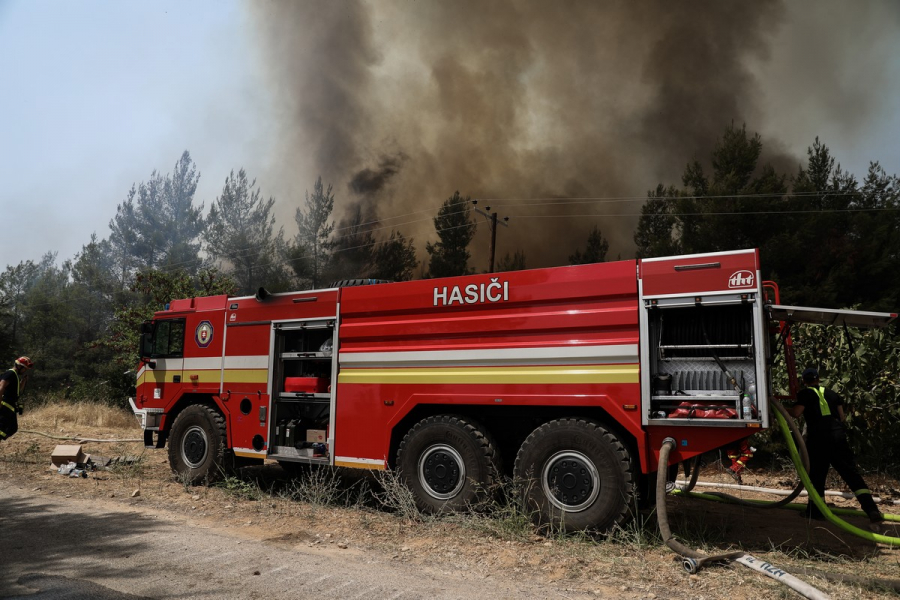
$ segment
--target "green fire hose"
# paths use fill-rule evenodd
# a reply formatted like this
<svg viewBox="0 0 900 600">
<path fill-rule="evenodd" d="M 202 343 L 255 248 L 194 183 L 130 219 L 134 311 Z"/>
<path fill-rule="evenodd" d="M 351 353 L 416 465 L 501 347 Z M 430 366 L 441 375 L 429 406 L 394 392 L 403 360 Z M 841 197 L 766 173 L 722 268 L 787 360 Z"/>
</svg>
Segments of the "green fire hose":
<svg viewBox="0 0 900 600">
<path fill-rule="evenodd" d="M 815 504 L 829 522 L 850 533 L 868 541 L 900 547 L 900 538 L 885 535 L 865 530 L 839 519 L 836 515 L 862 516 L 866 514 L 860 510 L 830 508 L 813 487 L 807 471 L 808 460 L 804 440 L 798 436 L 799 450 L 791 434 L 797 435 L 796 425 L 792 428 L 785 417 L 787 413 L 779 401 L 773 399 L 774 413 L 786 442 L 792 460 L 811 501 Z M 665 508 L 665 482 L 657 480 L 657 504 L 658 516 L 663 517 L 660 522 L 660 529 L 666 543 L 683 557 L 686 569 L 694 573 L 705 563 L 727 560 L 734 560 L 746 564 L 745 556 L 737 559 L 734 553 L 710 557 L 697 553 L 675 542 L 669 529 Z M 806 504 L 787 504 L 758 500 L 740 499 L 726 494 L 710 493 L 699 493 L 690 491 L 696 481 L 696 474 L 686 489 L 675 489 L 671 493 L 727 503 L 757 506 L 763 508 L 778 506 L 798 510 L 806 509 Z M 848 575 L 840 575 L 804 568 L 805 573 L 841 582 L 850 582 L 870 587 L 900 591 L 900 581 L 871 579 Z M 802 582 L 782 580 L 780 580 L 808 598 L 821 597 L 819 592 L 813 588 L 804 587 Z M 664 443 L 660 458 L 660 473 L 664 473 L 663 459 L 668 459 L 668 452 L 674 444 L 673 440 L 671 444 Z M 884 514 L 885 521 L 900 522 L 900 515 Z M 789 498 L 795 497 L 801 486 Z"/>
<path fill-rule="evenodd" d="M 800 477 L 802 485 L 807 489 L 809 499 L 813 502 L 829 522 L 852 534 L 872 542 L 900 546 L 900 538 L 880 534 L 857 527 L 837 517 L 837 515 L 852 516 L 866 516 L 864 512 L 860 510 L 836 508 L 829 507 L 824 500 L 815 490 L 812 485 L 800 454 L 801 449 L 805 455 L 805 446 L 799 450 L 791 434 L 791 428 L 783 415 L 786 411 L 777 400 L 772 400 L 776 406 L 775 415 L 787 445 L 791 458 Z M 750 505 L 762 508 L 772 507 L 773 503 L 765 500 L 739 499 L 726 494 L 693 492 L 686 490 L 675 489 L 672 493 L 691 497 L 728 503 Z M 786 504 L 782 502 L 776 503 L 782 507 L 797 510 L 806 510 L 806 504 Z M 900 522 L 900 515 L 885 513 L 884 517 L 885 521 Z"/>
<path fill-rule="evenodd" d="M 900 546 L 900 538 L 879 534 L 859 528 L 838 518 L 835 513 L 849 515 L 864 515 L 863 511 L 843 509 L 833 509 L 827 506 L 823 498 L 816 492 L 800 459 L 797 447 L 790 435 L 788 435 L 789 428 L 785 419 L 780 412 L 776 410 L 775 414 L 787 444 L 793 462 L 803 483 L 807 490 L 809 499 L 813 502 L 829 522 L 852 534 L 869 541 L 896 546 Z M 885 513 L 884 517 L 886 521 L 900 522 L 900 516 Z"/>
</svg>

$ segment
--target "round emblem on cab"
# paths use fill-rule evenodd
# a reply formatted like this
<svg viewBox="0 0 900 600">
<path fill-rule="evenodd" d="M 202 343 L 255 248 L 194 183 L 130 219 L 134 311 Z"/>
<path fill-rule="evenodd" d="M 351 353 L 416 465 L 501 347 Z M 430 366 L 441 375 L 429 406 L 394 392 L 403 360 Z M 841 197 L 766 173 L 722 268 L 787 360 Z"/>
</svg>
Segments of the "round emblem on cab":
<svg viewBox="0 0 900 600">
<path fill-rule="evenodd" d="M 214 330 L 212 324 L 208 321 L 205 320 L 198 324 L 195 333 L 195 340 L 199 348 L 207 348 L 213 339 Z"/>
</svg>

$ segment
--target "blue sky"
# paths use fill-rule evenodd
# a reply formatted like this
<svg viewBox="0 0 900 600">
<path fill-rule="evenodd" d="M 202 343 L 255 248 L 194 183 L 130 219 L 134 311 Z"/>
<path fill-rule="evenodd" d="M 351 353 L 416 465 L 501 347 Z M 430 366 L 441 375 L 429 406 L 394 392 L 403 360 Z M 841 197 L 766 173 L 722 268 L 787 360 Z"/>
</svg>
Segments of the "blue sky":
<svg viewBox="0 0 900 600">
<path fill-rule="evenodd" d="M 108 223 L 133 183 L 147 180 L 154 169 L 168 174 L 183 151 L 189 149 L 202 174 L 197 198 L 209 202 L 216 197 L 230 169 L 255 167 L 248 162 L 265 150 L 266 121 L 260 118 L 268 101 L 254 61 L 240 4 L 230 0 L 211 2 L 65 2 L 41 0 L 0 1 L 0 76 L 3 82 L 0 94 L 0 182 L 0 207 L 8 225 L 0 243 L 0 265 L 17 264 L 20 260 L 37 259 L 47 251 L 58 251 L 60 260 L 71 258 L 95 231 L 101 239 L 108 235 Z"/>
<path fill-rule="evenodd" d="M 264 196 L 275 195 L 278 218 L 285 222 L 323 168 L 302 129 L 287 131 L 286 123 L 310 123 L 309 115 L 284 115 L 301 105 L 323 110 L 330 107 L 298 102 L 322 74 L 314 66 L 328 58 L 319 44 L 354 44 L 308 28 L 319 26 L 311 19 L 280 29 L 286 39 L 268 40 L 250 11 L 267 6 L 227 0 L 97 2 L 52 0 L 0 0 L 0 207 L 6 227 L 0 237 L 0 268 L 55 251 L 60 261 L 73 257 L 94 233 L 106 238 L 110 219 L 132 185 L 148 179 L 153 170 L 168 174 L 183 151 L 189 150 L 202 175 L 196 198 L 209 209 L 230 170 L 242 168 L 259 180 Z M 869 160 L 879 160 L 889 173 L 900 173 L 900 14 L 893 0 L 865 4 L 866 10 L 839 0 L 788 3 L 769 39 L 769 48 L 751 61 L 759 110 L 747 127 L 780 144 L 790 155 L 800 157 L 819 135 L 848 170 L 863 177 Z M 435 210 L 470 164 L 450 165 L 471 150 L 445 144 L 458 137 L 453 118 L 442 124 L 437 117 L 444 98 L 435 96 L 434 64 L 447 65 L 437 42 L 445 27 L 434 15 L 449 5 L 385 1 L 361 3 L 362 13 L 371 18 L 371 61 L 364 71 L 347 70 L 367 77 L 374 96 L 350 98 L 362 117 L 359 135 L 347 141 L 367 162 L 353 167 L 376 165 L 381 147 L 393 147 L 411 157 L 406 178 L 409 198 L 429 197 L 423 212 Z M 514 188 L 515 176 L 498 168 L 490 191 L 499 196 L 528 193 Z M 461 71 L 490 55 L 477 53 L 479 41 L 497 37 L 489 28 L 481 39 L 473 34 Z M 639 197 L 655 184 L 653 173 L 623 192 Z M 630 101 L 620 89 L 603 88 L 623 114 Z M 268 68 L 290 50 L 301 67 Z M 424 217 L 415 233 L 417 246 L 423 246 L 431 223 Z M 621 254 L 626 258 L 631 229 L 623 224 L 619 233 Z M 410 212 L 398 203 L 386 205 L 382 218 Z M 539 110 L 559 99 L 539 95 L 530 107 Z M 319 122 L 317 132 L 339 131 L 341 122 Z M 618 160 L 638 165 L 645 157 L 623 153 Z M 341 36 L 340 5 L 329 15 Z M 509 13 L 497 9 L 498 31 L 503 31 Z M 299 2 L 308 17 L 324 5 Z M 597 196 L 623 194 L 598 187 L 586 191 Z M 493 139 L 480 148 L 487 156 L 494 154 Z M 535 112 L 531 123 L 539 132 L 543 116 Z M 335 190 L 346 195 L 346 181 L 335 180 Z M 434 157 L 415 168 L 416 156 Z M 582 158 L 584 153 L 560 162 L 564 166 Z M 431 179 L 438 181 L 437 190 L 424 189 Z M 443 155 L 427 144 L 446 148 Z M 550 82 L 554 68 L 542 74 Z"/>
</svg>

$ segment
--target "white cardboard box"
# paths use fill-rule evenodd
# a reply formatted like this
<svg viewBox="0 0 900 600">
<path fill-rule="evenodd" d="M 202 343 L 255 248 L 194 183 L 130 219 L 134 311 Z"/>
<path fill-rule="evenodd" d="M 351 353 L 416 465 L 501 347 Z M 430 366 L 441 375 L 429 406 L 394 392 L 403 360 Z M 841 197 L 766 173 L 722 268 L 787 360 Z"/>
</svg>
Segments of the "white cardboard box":
<svg viewBox="0 0 900 600">
<path fill-rule="evenodd" d="M 326 443 L 326 430 L 318 430 L 308 429 L 307 434 L 306 441 L 310 443 Z"/>
</svg>

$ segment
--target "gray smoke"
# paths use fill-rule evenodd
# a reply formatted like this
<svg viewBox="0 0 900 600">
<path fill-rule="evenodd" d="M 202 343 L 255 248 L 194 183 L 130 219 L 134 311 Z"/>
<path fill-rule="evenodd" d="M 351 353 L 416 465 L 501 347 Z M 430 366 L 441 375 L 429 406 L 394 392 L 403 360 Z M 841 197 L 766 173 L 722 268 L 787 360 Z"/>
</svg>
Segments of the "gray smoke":
<svg viewBox="0 0 900 600">
<path fill-rule="evenodd" d="M 522 248 L 531 267 L 563 264 L 596 223 L 610 242 L 610 256 L 633 257 L 632 235 L 641 203 L 626 198 L 641 197 L 658 183 L 679 183 L 684 166 L 696 157 L 704 161 L 728 124 L 746 124 L 751 132 L 762 128 L 764 98 L 754 69 L 770 60 L 773 42 L 787 11 L 778 0 L 691 3 L 471 0 L 405 2 L 406 1 L 252 2 L 263 64 L 277 93 L 282 121 L 274 153 L 281 158 L 270 175 L 281 203 L 301 197 L 319 174 L 336 189 L 337 211 L 348 211 L 362 202 L 364 211 L 416 238 L 418 248 L 435 238 L 431 221 L 442 201 L 457 191 L 484 201 L 511 225 L 498 233 L 498 257 Z M 777 140 L 765 139 L 768 159 L 792 173 L 801 160 L 783 153 Z M 488 229 L 482 221 L 472 248 L 475 269 L 487 268 Z M 554 199 L 608 197 L 603 203 Z"/>
<path fill-rule="evenodd" d="M 408 157 L 401 152 L 395 155 L 382 157 L 377 167 L 373 168 L 366 167 L 354 175 L 349 184 L 350 189 L 356 194 L 361 195 L 369 195 L 374 194 L 382 190 L 394 175 L 396 175 Z"/>
</svg>

